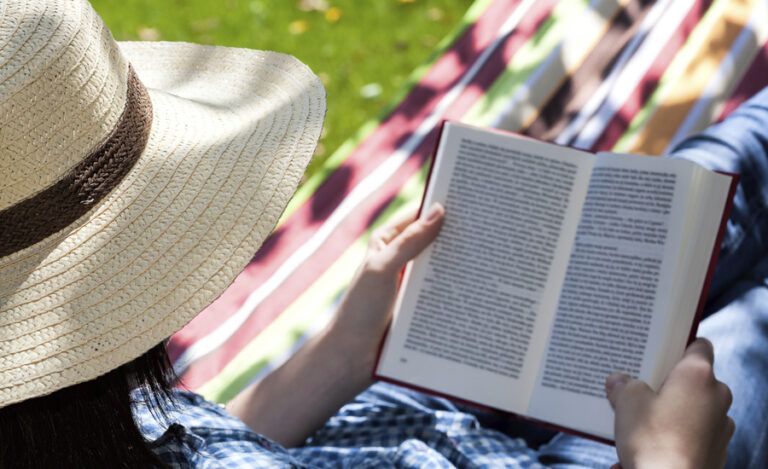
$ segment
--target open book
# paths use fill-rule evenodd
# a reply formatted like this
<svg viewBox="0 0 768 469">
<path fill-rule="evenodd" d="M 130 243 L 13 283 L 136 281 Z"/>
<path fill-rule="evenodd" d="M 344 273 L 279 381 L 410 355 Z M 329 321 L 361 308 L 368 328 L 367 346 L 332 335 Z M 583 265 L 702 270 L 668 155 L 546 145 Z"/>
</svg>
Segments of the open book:
<svg viewBox="0 0 768 469">
<path fill-rule="evenodd" d="M 375 374 L 376 378 L 535 419 L 562 429 L 604 441 L 613 440 L 613 413 L 603 391 L 607 375 L 618 370 L 640 378 L 657 389 L 693 338 L 738 177 L 712 172 L 686 160 L 603 153 L 593 154 L 505 133 L 445 122 L 422 206 L 438 201 L 446 207 L 446 219 L 437 240 L 406 268 L 395 308 L 395 316 L 383 343 Z"/>
</svg>

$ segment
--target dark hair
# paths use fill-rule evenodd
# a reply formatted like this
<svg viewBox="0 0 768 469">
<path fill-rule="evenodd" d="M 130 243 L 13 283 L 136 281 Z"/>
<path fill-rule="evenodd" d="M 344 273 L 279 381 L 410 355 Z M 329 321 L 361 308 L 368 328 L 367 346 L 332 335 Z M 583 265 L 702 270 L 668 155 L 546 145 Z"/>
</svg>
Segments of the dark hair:
<svg viewBox="0 0 768 469">
<path fill-rule="evenodd" d="M 176 379 L 166 351 L 165 344 L 161 343 L 137 359 L 93 380 L 68 387 L 46 396 L 31 399 L 0 409 L 0 466 L 16 468 L 131 468 L 164 467 L 151 451 L 133 418 L 131 392 L 134 387 L 139 386 L 138 397 L 147 402 L 157 418 L 166 418 L 165 410 L 172 402 L 172 389 Z"/>
</svg>

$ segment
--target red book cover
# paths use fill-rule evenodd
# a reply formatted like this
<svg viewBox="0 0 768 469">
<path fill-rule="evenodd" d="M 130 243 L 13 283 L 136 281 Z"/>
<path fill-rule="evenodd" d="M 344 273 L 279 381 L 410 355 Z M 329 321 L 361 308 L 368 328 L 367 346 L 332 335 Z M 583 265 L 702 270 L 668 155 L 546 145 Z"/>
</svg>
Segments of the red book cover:
<svg viewBox="0 0 768 469">
<path fill-rule="evenodd" d="M 381 339 L 378 349 L 376 365 L 373 371 L 373 379 L 398 385 L 432 395 L 445 398 L 483 410 L 491 410 L 510 417 L 527 421 L 534 423 L 538 426 L 571 434 L 614 446 L 615 442 L 599 436 L 560 426 L 526 416 L 490 407 L 481 403 L 471 401 L 442 393 L 433 389 L 424 388 L 416 385 L 379 375 L 378 370 L 384 345 L 387 339 L 389 329 Z M 720 173 L 732 177 L 727 198 L 721 218 L 720 224 L 699 298 L 695 315 L 687 342 L 689 344 L 695 340 L 697 331 L 705 308 L 707 296 L 715 270 L 722 240 L 733 205 L 733 198 L 739 182 L 739 174 Z M 445 125 L 447 121 L 443 121 L 440 126 L 439 132 L 432 155 L 431 164 L 427 177 L 424 192 L 425 197 L 432 182 L 437 153 Z M 493 132 L 504 133 L 530 140 L 537 140 L 527 136 L 492 128 Z M 425 209 L 425 201 L 423 197 L 418 213 L 419 218 Z"/>
</svg>

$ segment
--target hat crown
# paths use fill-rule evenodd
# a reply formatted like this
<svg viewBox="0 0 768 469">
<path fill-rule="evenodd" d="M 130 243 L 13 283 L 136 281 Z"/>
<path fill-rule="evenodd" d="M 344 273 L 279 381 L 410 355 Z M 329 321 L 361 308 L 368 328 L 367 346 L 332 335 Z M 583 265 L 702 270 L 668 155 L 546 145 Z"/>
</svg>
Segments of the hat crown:
<svg viewBox="0 0 768 469">
<path fill-rule="evenodd" d="M 39 0 L 31 1 L 12 0 L 0 2 L 0 210 L 5 209 L 42 191 L 58 181 L 106 140 L 118 122 L 126 104 L 128 65 L 111 34 L 98 15 L 86 0 Z"/>
</svg>

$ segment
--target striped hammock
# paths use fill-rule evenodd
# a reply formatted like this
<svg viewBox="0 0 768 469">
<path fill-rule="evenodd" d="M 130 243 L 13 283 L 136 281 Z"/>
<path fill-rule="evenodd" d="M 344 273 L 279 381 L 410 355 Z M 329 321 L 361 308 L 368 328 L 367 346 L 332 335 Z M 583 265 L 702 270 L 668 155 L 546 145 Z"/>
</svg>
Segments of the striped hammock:
<svg viewBox="0 0 768 469">
<path fill-rule="evenodd" d="M 170 340 L 171 357 L 186 386 L 215 401 L 225 402 L 288 358 L 305 340 L 328 323 L 334 309 L 360 263 L 371 231 L 394 215 L 419 203 L 438 124 L 446 119 L 522 132 L 531 136 L 594 151 L 607 150 L 658 155 L 667 152 L 672 145 L 723 116 L 768 83 L 768 0 L 657 0 L 478 0 L 469 10 L 460 28 L 442 44 L 434 60 L 414 73 L 409 93 L 385 119 L 367 125 L 331 157 L 323 171 L 303 184 L 274 233 L 231 287 L 214 303 Z"/>
</svg>

